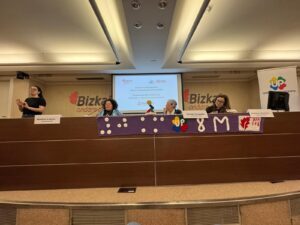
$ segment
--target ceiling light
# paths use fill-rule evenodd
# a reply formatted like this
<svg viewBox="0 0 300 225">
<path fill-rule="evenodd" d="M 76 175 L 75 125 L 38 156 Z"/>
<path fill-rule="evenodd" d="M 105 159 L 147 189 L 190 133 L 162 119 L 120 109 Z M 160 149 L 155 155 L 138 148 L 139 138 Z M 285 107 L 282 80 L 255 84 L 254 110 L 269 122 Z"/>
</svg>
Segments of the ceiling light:
<svg viewBox="0 0 300 225">
<path fill-rule="evenodd" d="M 133 28 L 140 29 L 143 27 L 142 23 L 136 23 L 133 25 L 135 27 Z"/>
<path fill-rule="evenodd" d="M 161 30 L 164 29 L 164 24 L 160 23 L 157 23 L 157 29 Z"/>
<path fill-rule="evenodd" d="M 213 5 L 209 4 L 207 8 L 207 12 L 209 12 L 213 9 Z"/>
<path fill-rule="evenodd" d="M 160 0 L 158 4 L 158 7 L 163 10 L 164 9 L 167 7 L 167 0 Z"/>
<path fill-rule="evenodd" d="M 132 0 L 131 3 L 132 8 L 136 10 L 140 9 L 141 8 L 141 4 L 139 0 Z"/>
</svg>

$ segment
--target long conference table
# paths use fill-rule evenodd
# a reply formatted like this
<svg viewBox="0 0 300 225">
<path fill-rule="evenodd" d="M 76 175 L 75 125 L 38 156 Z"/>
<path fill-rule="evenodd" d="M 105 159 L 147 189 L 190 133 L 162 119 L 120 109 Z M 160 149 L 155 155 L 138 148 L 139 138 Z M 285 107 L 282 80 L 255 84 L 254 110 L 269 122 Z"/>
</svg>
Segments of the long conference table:
<svg viewBox="0 0 300 225">
<path fill-rule="evenodd" d="M 287 112 L 283 113 L 275 113 L 275 118 L 266 118 L 264 122 L 264 133 L 248 134 L 208 134 L 204 135 L 190 134 L 162 135 L 137 135 L 102 137 L 98 136 L 96 118 L 77 117 L 71 118 L 61 118 L 61 124 L 33 125 L 33 119 L 0 119 L 0 190 L 14 190 L 72 188 L 110 187 L 175 185 L 231 182 L 264 181 L 276 182 L 285 180 L 300 179 L 300 112 Z"/>
</svg>

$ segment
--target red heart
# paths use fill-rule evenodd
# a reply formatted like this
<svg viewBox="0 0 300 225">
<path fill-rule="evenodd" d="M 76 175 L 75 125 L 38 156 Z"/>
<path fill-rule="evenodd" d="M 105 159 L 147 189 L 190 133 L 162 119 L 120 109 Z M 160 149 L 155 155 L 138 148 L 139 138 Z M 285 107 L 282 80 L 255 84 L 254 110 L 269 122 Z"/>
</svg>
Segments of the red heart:
<svg viewBox="0 0 300 225">
<path fill-rule="evenodd" d="M 183 132 L 187 131 L 188 127 L 188 125 L 187 124 L 183 124 L 180 128 L 182 132 Z"/>
</svg>

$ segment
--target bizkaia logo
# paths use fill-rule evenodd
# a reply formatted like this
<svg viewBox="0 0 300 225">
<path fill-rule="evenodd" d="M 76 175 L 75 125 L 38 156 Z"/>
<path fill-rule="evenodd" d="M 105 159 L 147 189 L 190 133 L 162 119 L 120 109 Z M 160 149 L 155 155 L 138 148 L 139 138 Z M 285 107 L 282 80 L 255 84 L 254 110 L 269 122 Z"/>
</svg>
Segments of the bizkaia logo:
<svg viewBox="0 0 300 225">
<path fill-rule="evenodd" d="M 209 93 L 202 95 L 199 93 L 190 93 L 190 91 L 189 89 L 185 89 L 183 94 L 184 96 L 184 102 L 186 102 L 190 104 L 203 104 L 212 103 L 214 99 L 217 96 L 213 95 L 209 94 Z"/>
<path fill-rule="evenodd" d="M 287 86 L 286 82 L 286 79 L 284 77 L 280 76 L 277 77 L 277 79 L 274 75 L 269 82 L 270 84 L 270 88 L 276 91 L 276 90 L 280 89 L 278 90 L 285 90 L 283 89 Z"/>
<path fill-rule="evenodd" d="M 88 96 L 79 95 L 78 91 L 74 91 L 70 94 L 69 99 L 70 103 L 79 106 L 101 106 L 101 102 L 106 98 L 102 98 L 98 96 L 92 96 L 94 97 Z"/>
</svg>

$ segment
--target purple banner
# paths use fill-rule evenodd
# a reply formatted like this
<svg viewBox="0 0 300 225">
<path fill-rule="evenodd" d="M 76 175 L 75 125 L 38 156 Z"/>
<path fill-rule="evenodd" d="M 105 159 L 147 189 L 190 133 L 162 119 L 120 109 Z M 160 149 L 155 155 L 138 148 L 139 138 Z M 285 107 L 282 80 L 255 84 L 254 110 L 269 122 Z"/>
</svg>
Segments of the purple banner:
<svg viewBox="0 0 300 225">
<path fill-rule="evenodd" d="M 208 119 L 185 119 L 180 115 L 151 115 L 133 116 L 111 117 L 97 117 L 98 132 L 99 136 L 128 135 L 133 135 L 146 134 L 150 135 L 157 134 L 177 134 L 181 133 L 194 134 L 227 133 L 263 133 L 263 118 L 252 118 L 247 114 L 210 114 Z"/>
</svg>

